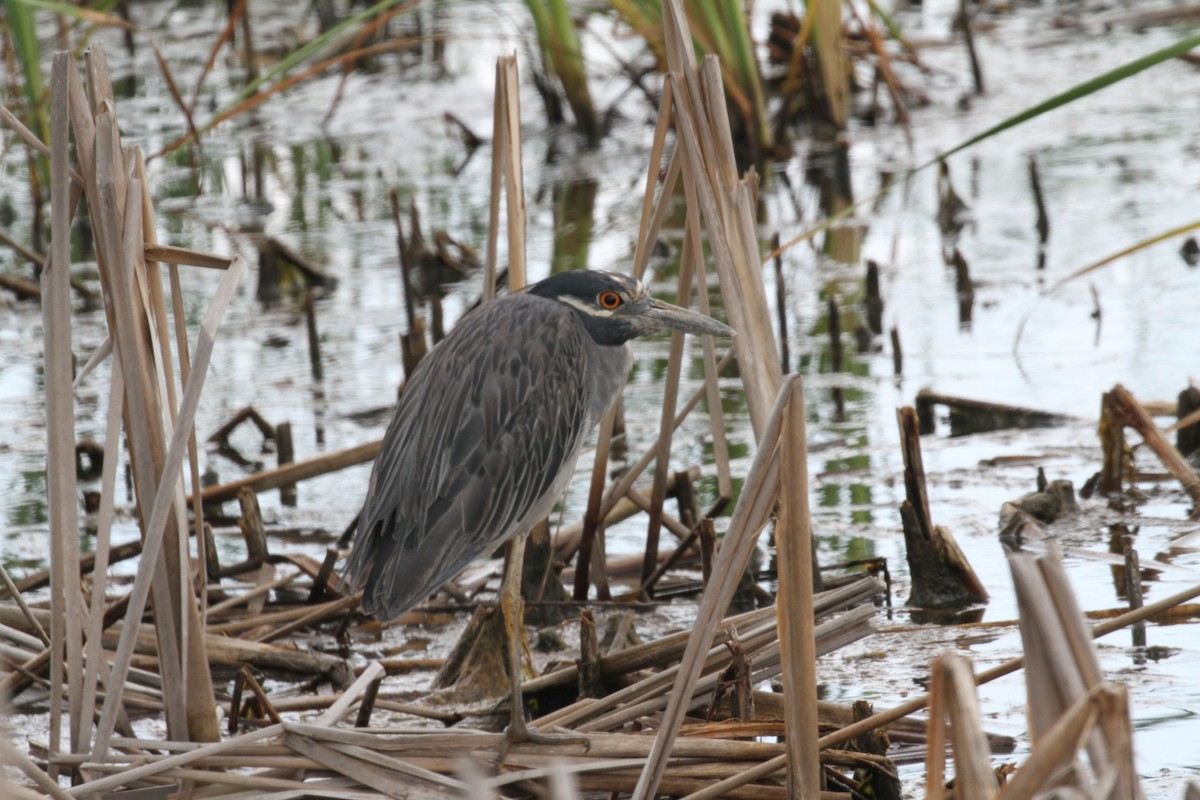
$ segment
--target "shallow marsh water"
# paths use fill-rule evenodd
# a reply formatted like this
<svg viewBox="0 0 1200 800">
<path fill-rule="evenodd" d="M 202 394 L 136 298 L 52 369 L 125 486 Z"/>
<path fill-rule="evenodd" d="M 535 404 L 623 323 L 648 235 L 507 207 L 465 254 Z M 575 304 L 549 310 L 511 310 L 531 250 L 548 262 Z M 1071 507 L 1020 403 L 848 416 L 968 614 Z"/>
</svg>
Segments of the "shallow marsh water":
<svg viewBox="0 0 1200 800">
<path fill-rule="evenodd" d="M 950 179 L 971 209 L 963 230 L 949 243 L 937 226 L 935 171 L 929 168 L 896 185 L 860 213 L 849 264 L 824 256 L 822 243 L 797 245 L 784 255 L 792 362 L 805 374 L 812 441 L 813 506 L 823 562 L 886 556 L 898 605 L 877 636 L 824 659 L 820 674 L 830 699 L 870 698 L 881 709 L 919 691 L 930 659 L 947 646 L 970 654 L 978 671 L 1013 656 L 1021 648 L 1015 626 L 963 630 L 911 624 L 903 602 L 908 580 L 896 507 L 904 493 L 894 411 L 927 385 L 941 392 L 1046 409 L 1079 418 L 1055 429 L 948 438 L 943 433 L 922 441 L 934 519 L 952 529 L 992 596 L 982 621 L 1015 620 L 1017 610 L 996 530 L 999 505 L 1032 490 L 1037 466 L 1078 486 L 1100 466 L 1095 424 L 1101 393 L 1120 381 L 1141 400 L 1171 400 L 1195 373 L 1200 272 L 1183 264 L 1177 239 L 1146 250 L 1038 299 L 1057 280 L 1138 240 L 1196 219 L 1200 105 L 1195 67 L 1175 61 L 952 157 Z M 202 439 L 242 406 L 253 405 L 271 422 L 291 421 L 299 459 L 380 437 L 387 415 L 362 413 L 387 406 L 401 378 L 398 337 L 406 326 L 388 191 L 419 204 L 426 233 L 441 228 L 483 251 L 490 166 L 486 147 L 470 158 L 441 117 L 451 110 L 481 136 L 490 133 L 494 59 L 516 48 L 527 76 L 529 24 L 520 5 L 453 4 L 422 12 L 424 29 L 451 33 L 444 45 L 383 62 L 380 72 L 352 74 L 333 118 L 323 123 L 340 76 L 316 79 L 205 136 L 199 196 L 182 159 L 152 161 L 160 242 L 257 258 L 249 239 L 257 231 L 280 237 L 339 279 L 338 288 L 317 300 L 325 378 L 318 384 L 310 373 L 303 313 L 293 297 L 266 309 L 255 298 L 252 274 L 225 319 L 199 417 Z M 959 105 L 971 88 L 965 52 L 948 34 L 956 2 L 928 2 L 897 17 L 912 41 L 937 43 L 920 51 L 927 74 L 907 67 L 901 75 L 930 94 L 932 105 L 913 110 L 913 147 L 896 126 L 854 126 L 849 134 L 852 183 L 859 200 L 879 190 L 882 172 L 900 173 L 1061 89 L 1177 40 L 1181 30 L 1101 25 L 1117 11 L 1061 12 L 1083 28 L 1055 26 L 1056 7 L 1023 7 L 986 21 L 977 39 L 989 92 Z M 584 152 L 570 132 L 546 130 L 538 100 L 526 85 L 523 97 L 531 279 L 561 265 L 624 269 L 632 257 L 653 113 L 638 96 L 622 99 L 614 131 L 597 152 Z M 7 303 L 0 311 L 0 556 L 17 572 L 42 565 L 46 556 L 40 371 L 40 323 L 35 307 Z M 1178 797 L 1183 778 L 1200 770 L 1200 649 L 1194 624 L 1150 627 L 1149 644 L 1168 648 L 1169 658 L 1140 661 L 1122 632 L 1101 641 L 1105 672 L 1131 686 L 1138 762 L 1154 796 Z M 282 506 L 274 492 L 260 498 L 271 526 L 296 532 L 271 544 L 320 554 L 356 512 L 370 469 L 364 465 L 302 484 L 296 509 Z M 864 257 L 881 264 L 886 329 L 896 327 L 904 349 L 904 376 L 893 378 L 890 346 L 849 359 L 846 373 L 830 374 L 823 318 L 829 293 L 854 312 L 861 296 Z M 116 77 L 136 75 L 117 109 L 126 139 L 153 153 L 181 132 L 178 115 L 145 47 L 131 60 L 114 38 L 103 35 Z M 1057 525 L 1073 584 L 1085 610 L 1118 607 L 1108 564 L 1085 554 L 1107 551 L 1107 525 L 1128 519 L 1092 499 L 1079 517 Z M 136 21 L 155 33 L 182 86 L 192 86 L 219 19 L 216 8 L 136 3 Z M 765 177 L 761 233 L 789 239 L 819 221 L 817 190 L 805 181 L 806 149 Z M 646 449 L 657 429 L 664 340 L 637 343 L 637 367 L 626 400 L 632 453 Z M 1150 486 L 1137 543 L 1144 562 L 1198 527 L 1186 525 L 1186 499 L 1172 484 Z M 1019 673 L 979 690 L 988 728 L 1023 737 L 1023 682 Z M 253 3 L 262 48 L 312 24 L 296 4 Z M 101 437 L 107 373 L 103 367 L 77 394 L 78 435 Z M 753 441 L 734 381 L 725 385 L 736 474 L 745 474 Z M 942 255 L 951 243 L 961 248 L 976 284 L 972 323 L 960 324 L 953 271 Z M 1041 271 L 1027 170 L 1028 157 L 1037 156 L 1052 228 Z M 1200 557 L 1184 551 L 1148 590 L 1151 601 L 1196 582 Z M 704 422 L 696 418 L 676 437 L 674 468 L 705 460 Z M 602 108 L 625 88 L 605 50 L 590 45 Z M 222 106 L 239 88 L 238 65 L 223 57 L 203 94 Z M 450 288 L 444 305 L 453 321 L 480 292 L 476 275 Z M 102 341 L 102 318 L 77 316 L 76 353 L 85 356 Z M 22 210 L 21 156 L 7 150 L 2 193 Z M 189 304 L 196 315 L 216 281 L 203 271 L 185 270 Z M 608 534 L 614 552 L 639 552 L 642 527 L 628 522 Z M 243 430 L 234 439 L 244 454 L 273 465 L 256 434 Z M 662 626 L 685 624 L 691 607 L 681 602 L 654 616 Z M 211 451 L 201 459 L 228 481 L 242 471 Z M 846 388 L 846 419 L 833 418 L 832 387 Z M 584 494 L 576 481 L 565 513 L 578 516 Z M 222 558 L 237 559 L 237 537 L 221 536 Z M 443 630 L 428 647 L 443 654 L 455 631 Z M 1015 331 L 1029 315 L 1018 357 L 1013 354 Z M 591 18 L 592 33 L 606 36 L 609 23 Z M 667 293 L 674 283 L 664 270 L 655 286 Z M 117 537 L 138 535 L 127 519 Z M 1102 317 L 1092 320 L 1094 286 Z M 693 360 L 684 392 L 699 375 Z"/>
</svg>

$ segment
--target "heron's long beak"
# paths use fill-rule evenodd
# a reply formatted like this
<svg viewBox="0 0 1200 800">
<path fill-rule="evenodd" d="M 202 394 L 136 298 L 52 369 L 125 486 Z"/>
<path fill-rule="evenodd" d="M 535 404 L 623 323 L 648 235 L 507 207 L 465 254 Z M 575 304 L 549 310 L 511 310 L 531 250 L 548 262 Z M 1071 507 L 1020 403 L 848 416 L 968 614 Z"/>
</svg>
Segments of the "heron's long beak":
<svg viewBox="0 0 1200 800">
<path fill-rule="evenodd" d="M 724 323 L 699 313 L 655 299 L 651 298 L 648 307 L 639 315 L 639 320 L 646 330 L 673 330 L 688 333 L 733 336 L 736 332 Z"/>
</svg>

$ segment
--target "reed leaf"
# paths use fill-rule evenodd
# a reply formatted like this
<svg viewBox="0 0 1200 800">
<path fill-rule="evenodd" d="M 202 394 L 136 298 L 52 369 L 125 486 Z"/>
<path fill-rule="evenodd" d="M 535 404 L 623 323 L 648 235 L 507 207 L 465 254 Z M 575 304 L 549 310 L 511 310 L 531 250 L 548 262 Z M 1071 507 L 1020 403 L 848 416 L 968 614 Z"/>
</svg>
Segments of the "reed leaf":
<svg viewBox="0 0 1200 800">
<path fill-rule="evenodd" d="M 579 37 L 565 0 L 525 0 L 534 22 L 541 51 L 545 71 L 558 78 L 574 115 L 577 127 L 585 136 L 590 146 L 597 146 L 600 138 L 600 127 L 590 92 Z"/>
<path fill-rule="evenodd" d="M 27 103 L 25 118 L 27 125 L 43 143 L 50 140 L 49 125 L 45 103 L 45 87 L 39 57 L 39 49 L 33 11 L 30 5 L 20 0 L 5 0 L 4 5 L 8 20 L 9 33 L 14 52 L 24 77 L 24 91 Z M 38 158 L 39 170 L 44 183 L 48 182 L 48 165 L 44 158 Z"/>
<path fill-rule="evenodd" d="M 742 6 L 737 0 L 686 0 L 685 9 L 697 55 L 715 54 L 720 58 L 722 79 L 727 98 L 737 109 L 738 121 L 744 133 L 741 137 L 744 151 L 749 157 L 742 160 L 752 163 L 773 145 L 773 136 L 767 112 L 764 91 L 753 42 Z M 663 18 L 660 0 L 609 0 L 609 6 L 644 40 L 655 55 L 661 71 L 666 69 L 666 49 L 663 38 Z"/>
</svg>

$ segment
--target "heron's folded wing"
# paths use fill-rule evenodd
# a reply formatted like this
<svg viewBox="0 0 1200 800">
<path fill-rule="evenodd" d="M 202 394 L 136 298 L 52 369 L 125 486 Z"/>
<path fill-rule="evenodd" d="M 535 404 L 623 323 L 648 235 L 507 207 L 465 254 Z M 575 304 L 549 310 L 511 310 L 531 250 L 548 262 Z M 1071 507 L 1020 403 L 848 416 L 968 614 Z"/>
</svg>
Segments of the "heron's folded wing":
<svg viewBox="0 0 1200 800">
<path fill-rule="evenodd" d="M 431 352 L 409 382 L 377 459 L 348 572 L 355 585 L 365 585 L 364 608 L 389 618 L 403 613 L 476 557 L 514 533 L 534 513 L 547 514 L 555 499 L 552 489 L 563 472 L 572 468 L 587 425 L 585 333 L 568 308 L 544 298 L 522 295 L 499 300 L 465 317 L 449 338 Z"/>
</svg>

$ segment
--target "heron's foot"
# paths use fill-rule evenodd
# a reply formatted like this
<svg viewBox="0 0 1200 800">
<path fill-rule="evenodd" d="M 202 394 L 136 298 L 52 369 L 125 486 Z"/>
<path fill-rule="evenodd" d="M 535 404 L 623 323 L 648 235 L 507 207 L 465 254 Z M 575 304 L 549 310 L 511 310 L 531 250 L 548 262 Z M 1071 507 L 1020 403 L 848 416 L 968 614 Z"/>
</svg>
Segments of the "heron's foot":
<svg viewBox="0 0 1200 800">
<path fill-rule="evenodd" d="M 497 763 L 502 764 L 505 760 L 512 745 L 525 742 L 543 745 L 582 744 L 586 746 L 590 745 L 590 738 L 584 734 L 570 733 L 543 733 L 528 726 L 524 719 L 514 720 L 505 730 Z"/>
</svg>

